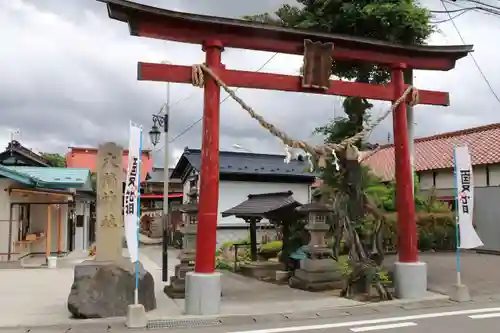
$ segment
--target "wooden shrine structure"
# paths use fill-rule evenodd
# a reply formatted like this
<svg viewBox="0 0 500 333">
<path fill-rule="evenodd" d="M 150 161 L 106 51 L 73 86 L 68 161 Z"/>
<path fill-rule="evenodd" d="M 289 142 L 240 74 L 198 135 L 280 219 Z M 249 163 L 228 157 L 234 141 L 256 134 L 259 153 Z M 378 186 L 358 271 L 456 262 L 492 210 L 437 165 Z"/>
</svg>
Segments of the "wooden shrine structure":
<svg viewBox="0 0 500 333">
<path fill-rule="evenodd" d="M 236 19 L 215 17 L 171 11 L 122 0 L 97 0 L 107 4 L 108 13 L 110 18 L 127 23 L 131 35 L 200 45 L 206 56 L 205 64 L 228 86 L 235 87 L 360 97 L 394 102 L 401 97 L 407 88 L 403 79 L 403 69 L 448 71 L 454 68 L 457 60 L 466 56 L 472 51 L 472 45 L 451 46 L 420 46 L 398 45 L 377 40 L 341 35 L 322 33 L 268 25 Z M 216 234 L 218 218 L 219 176 L 219 121 L 220 87 L 211 75 L 206 75 L 204 82 L 203 132 L 198 226 L 195 271 L 199 273 L 213 273 L 215 266 Z M 397 202 L 399 241 L 399 261 L 405 263 L 418 263 L 417 240 L 408 137 L 408 128 L 405 103 L 400 103 L 393 114 L 397 191 Z M 226 69 L 220 58 L 225 47 L 300 55 L 304 55 L 303 75 L 295 76 Z M 386 85 L 378 85 L 335 80 L 329 80 L 332 61 L 337 60 L 357 61 L 382 65 L 392 71 L 392 81 Z M 193 83 L 193 67 L 187 66 L 140 62 L 138 66 L 138 79 L 148 81 L 186 83 Z M 419 104 L 449 106 L 449 96 L 447 92 L 419 90 Z"/>
</svg>

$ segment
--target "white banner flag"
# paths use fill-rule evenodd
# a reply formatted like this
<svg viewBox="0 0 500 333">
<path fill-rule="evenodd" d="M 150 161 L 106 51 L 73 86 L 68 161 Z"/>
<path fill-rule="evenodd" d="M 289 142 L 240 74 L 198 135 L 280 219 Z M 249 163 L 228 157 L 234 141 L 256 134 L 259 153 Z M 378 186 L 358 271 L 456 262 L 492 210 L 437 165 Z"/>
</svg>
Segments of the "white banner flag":
<svg viewBox="0 0 500 333">
<path fill-rule="evenodd" d="M 473 227 L 473 213 L 474 195 L 473 174 L 470 154 L 467 146 L 454 147 L 454 158 L 457 193 L 457 199 L 458 207 L 456 207 L 460 236 L 460 248 L 466 249 L 470 249 L 482 246 L 484 245 Z"/>
<path fill-rule="evenodd" d="M 129 254 L 132 262 L 137 262 L 139 255 L 138 239 L 139 225 L 139 218 L 138 211 L 139 207 L 140 183 L 140 168 L 141 158 L 142 128 L 139 126 L 130 122 L 129 143 L 128 163 L 124 201 L 124 219 L 125 233 Z"/>
</svg>

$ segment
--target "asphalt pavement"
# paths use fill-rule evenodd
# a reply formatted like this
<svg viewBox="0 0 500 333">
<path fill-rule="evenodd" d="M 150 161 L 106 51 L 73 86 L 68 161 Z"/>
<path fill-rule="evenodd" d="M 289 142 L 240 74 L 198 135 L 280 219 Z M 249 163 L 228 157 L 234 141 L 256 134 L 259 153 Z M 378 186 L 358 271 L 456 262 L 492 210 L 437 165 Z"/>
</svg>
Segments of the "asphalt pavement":
<svg viewBox="0 0 500 333">
<path fill-rule="evenodd" d="M 455 306 L 443 308 L 409 311 L 391 316 L 387 314 L 364 316 L 352 316 L 340 318 L 308 320 L 284 323 L 272 323 L 256 325 L 236 326 L 201 327 L 192 329 L 186 329 L 151 330 L 148 332 L 191 333 L 272 333 L 305 332 L 317 333 L 328 332 L 337 333 L 370 332 L 424 333 L 468 333 L 472 332 L 489 333 L 498 333 L 500 329 L 500 302 L 488 303 L 489 308 L 483 304 Z"/>
</svg>

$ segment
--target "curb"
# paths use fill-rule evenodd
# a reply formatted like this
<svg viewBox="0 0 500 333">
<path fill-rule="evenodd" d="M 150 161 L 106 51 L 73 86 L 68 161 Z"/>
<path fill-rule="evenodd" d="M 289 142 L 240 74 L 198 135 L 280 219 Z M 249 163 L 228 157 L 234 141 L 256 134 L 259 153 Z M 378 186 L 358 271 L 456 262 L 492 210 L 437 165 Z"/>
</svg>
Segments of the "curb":
<svg viewBox="0 0 500 333">
<path fill-rule="evenodd" d="M 260 314 L 225 315 L 209 316 L 192 316 L 153 318 L 149 320 L 147 329 L 169 329 L 207 327 L 226 326 L 279 323 L 318 319 L 339 318 L 362 315 L 372 315 L 407 311 L 456 305 L 459 303 L 450 301 L 447 295 L 434 294 L 414 300 L 400 300 L 386 301 L 382 303 L 367 303 L 359 305 L 327 308 L 319 308 L 314 310 Z M 29 330 L 38 329 L 67 332 L 71 330 L 85 329 L 97 332 L 101 330 L 105 332 L 114 329 L 126 329 L 124 317 L 77 320 L 70 323 L 64 323 L 52 325 L 0 327 L 0 332 L 15 329 L 21 329 L 25 332 Z"/>
</svg>

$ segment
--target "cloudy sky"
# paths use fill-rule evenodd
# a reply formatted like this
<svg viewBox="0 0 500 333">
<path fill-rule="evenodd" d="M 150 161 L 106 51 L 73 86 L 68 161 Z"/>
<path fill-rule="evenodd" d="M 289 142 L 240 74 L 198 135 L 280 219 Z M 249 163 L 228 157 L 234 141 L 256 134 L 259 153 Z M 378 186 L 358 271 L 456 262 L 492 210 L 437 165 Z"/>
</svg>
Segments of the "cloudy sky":
<svg viewBox="0 0 500 333">
<path fill-rule="evenodd" d="M 148 131 L 151 124 L 151 115 L 159 110 L 166 97 L 166 84 L 136 81 L 136 65 L 138 61 L 165 62 L 188 65 L 203 62 L 204 55 L 199 46 L 139 38 L 130 36 L 126 25 L 108 18 L 105 5 L 92 0 L 0 0 L 0 39 L 2 43 L 0 50 L 0 147 L 8 142 L 11 132 L 18 130 L 17 139 L 34 150 L 65 153 L 68 146 L 95 146 L 108 140 L 126 144 L 128 120 L 143 124 Z M 422 136 L 500 121 L 500 103 L 495 99 L 470 57 L 459 61 L 455 70 L 445 73 L 417 72 L 415 84 L 420 88 L 449 91 L 452 105 L 448 108 L 421 106 L 415 108 L 416 136 Z M 340 115 L 341 98 L 337 97 L 242 89 L 238 92 L 245 101 L 276 125 L 296 138 L 318 141 L 310 135 L 315 127 L 325 124 L 331 117 Z M 467 44 L 475 44 L 475 57 L 495 91 L 500 94 L 500 66 L 497 60 L 500 53 L 500 43 L 494 42 L 491 36 L 500 35 L 500 16 L 489 15 L 474 11 L 470 11 L 454 20 Z M 231 150 L 235 144 L 255 152 L 283 152 L 280 142 L 262 129 L 230 98 L 221 107 L 221 150 Z M 139 2 L 173 10 L 211 15 L 233 17 L 273 10 L 286 1 L 293 4 L 294 0 L 256 0 L 250 1 L 218 0 L 143 0 Z M 189 85 L 171 84 L 172 109 L 170 137 L 174 138 L 202 116 L 202 91 Z M 229 69 L 256 70 L 271 57 L 270 53 L 229 49 L 224 52 L 223 61 Z M 186 146 L 198 149 L 201 145 L 201 122 L 171 143 L 170 154 L 173 159 Z M 301 61 L 301 57 L 278 55 L 262 71 L 297 75 Z M 439 25 L 439 32 L 432 36 L 430 44 L 461 44 L 460 38 L 450 21 Z M 370 136 L 372 141 L 385 143 L 392 126 L 389 118 Z M 424 0 L 423 5 L 434 10 L 443 10 L 440 0 Z M 163 144 L 154 148 L 157 165 L 162 165 Z M 389 103 L 377 103 L 373 110 L 374 117 L 388 107 Z M 435 17 L 436 21 L 445 20 L 447 15 L 443 14 Z M 456 1 L 463 6 L 472 5 L 465 0 Z M 494 5 L 500 5 L 497 0 L 483 0 Z M 457 9 L 449 3 L 449 9 Z"/>
</svg>

